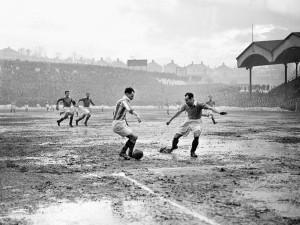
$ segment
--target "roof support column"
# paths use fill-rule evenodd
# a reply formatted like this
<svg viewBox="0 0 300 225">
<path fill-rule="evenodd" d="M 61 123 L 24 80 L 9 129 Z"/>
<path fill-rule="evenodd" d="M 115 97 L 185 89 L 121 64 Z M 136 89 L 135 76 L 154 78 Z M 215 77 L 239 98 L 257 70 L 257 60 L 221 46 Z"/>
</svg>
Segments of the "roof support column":
<svg viewBox="0 0 300 225">
<path fill-rule="evenodd" d="M 287 98 L 287 87 L 288 89 L 287 84 L 287 67 L 288 67 L 286 63 L 284 64 L 285 68 L 285 87 L 284 85 L 285 93 L 285 98 Z"/>
<path fill-rule="evenodd" d="M 296 79 L 298 76 L 298 66 L 299 62 L 294 63 L 296 64 Z"/>
<path fill-rule="evenodd" d="M 287 84 L 287 64 L 285 62 L 284 67 L 285 65 L 285 84 Z"/>
<path fill-rule="evenodd" d="M 249 88 L 250 100 L 252 97 L 252 67 L 248 68 L 249 70 Z"/>
</svg>

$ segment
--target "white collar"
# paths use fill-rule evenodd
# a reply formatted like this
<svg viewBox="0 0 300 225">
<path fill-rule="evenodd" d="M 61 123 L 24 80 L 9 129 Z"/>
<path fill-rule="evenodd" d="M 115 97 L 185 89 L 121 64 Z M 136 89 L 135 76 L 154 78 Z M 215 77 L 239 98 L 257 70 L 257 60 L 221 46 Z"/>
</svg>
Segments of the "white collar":
<svg viewBox="0 0 300 225">
<path fill-rule="evenodd" d="M 131 101 L 125 94 L 123 97 L 124 101 L 125 100 Z"/>
</svg>

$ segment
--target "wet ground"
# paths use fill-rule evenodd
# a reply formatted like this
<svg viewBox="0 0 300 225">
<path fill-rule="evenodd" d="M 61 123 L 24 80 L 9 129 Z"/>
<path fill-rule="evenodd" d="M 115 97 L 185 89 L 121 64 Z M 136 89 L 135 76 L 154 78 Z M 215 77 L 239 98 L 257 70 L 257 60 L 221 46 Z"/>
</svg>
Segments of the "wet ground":
<svg viewBox="0 0 300 225">
<path fill-rule="evenodd" d="M 177 126 L 185 119 L 184 115 L 176 120 L 168 127 L 163 123 L 169 118 L 164 111 L 140 109 L 144 123 L 138 124 L 132 117 L 128 118 L 130 126 L 140 135 L 136 148 L 144 151 L 144 158 L 139 161 L 134 160 L 126 161 L 119 159 L 118 153 L 125 140 L 111 132 L 111 110 L 94 112 L 88 127 L 81 126 L 70 128 L 65 121 L 59 128 L 55 121 L 58 116 L 58 112 L 19 112 L 12 114 L 0 111 L 0 224 L 133 224 L 206 224 L 300 224 L 300 114 L 289 112 L 264 112 L 232 111 L 226 116 L 216 118 L 219 124 L 213 125 L 209 119 L 204 119 L 204 129 L 197 151 L 199 156 L 196 160 L 189 157 L 189 152 L 192 136 L 181 139 L 177 150 L 172 154 L 158 154 L 159 147 L 169 145 Z"/>
</svg>

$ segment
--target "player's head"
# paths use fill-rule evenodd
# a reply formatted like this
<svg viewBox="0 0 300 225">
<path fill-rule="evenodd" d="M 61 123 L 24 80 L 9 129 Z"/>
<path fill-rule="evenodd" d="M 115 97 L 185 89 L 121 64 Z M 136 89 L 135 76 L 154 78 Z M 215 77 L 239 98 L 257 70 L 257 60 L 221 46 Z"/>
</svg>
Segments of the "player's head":
<svg viewBox="0 0 300 225">
<path fill-rule="evenodd" d="M 88 98 L 90 97 L 90 93 L 88 91 L 86 94 L 87 99 Z"/>
<path fill-rule="evenodd" d="M 212 100 L 212 96 L 210 95 L 208 95 L 209 100 Z"/>
<path fill-rule="evenodd" d="M 193 105 L 194 103 L 194 97 L 193 93 L 187 92 L 185 95 L 185 101 L 187 105 Z"/>
<path fill-rule="evenodd" d="M 65 92 L 65 96 L 68 97 L 69 97 L 70 93 L 70 91 L 66 90 Z"/>
<path fill-rule="evenodd" d="M 127 87 L 124 92 L 127 97 L 131 100 L 133 100 L 135 92 L 133 88 L 129 87 Z"/>
</svg>

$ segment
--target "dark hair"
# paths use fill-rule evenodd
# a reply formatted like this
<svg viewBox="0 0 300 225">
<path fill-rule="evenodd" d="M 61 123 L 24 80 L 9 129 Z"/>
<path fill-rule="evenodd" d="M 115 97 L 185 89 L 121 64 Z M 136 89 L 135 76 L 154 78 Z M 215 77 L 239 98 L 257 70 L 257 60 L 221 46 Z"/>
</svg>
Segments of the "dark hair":
<svg viewBox="0 0 300 225">
<path fill-rule="evenodd" d="M 187 95 L 189 99 L 193 98 L 194 97 L 193 93 L 188 92 L 185 94 L 185 98 Z"/>
<path fill-rule="evenodd" d="M 68 92 L 69 92 L 71 91 L 67 90 L 66 89 L 65 94 Z"/>
<path fill-rule="evenodd" d="M 127 87 L 124 92 L 126 94 L 132 94 L 130 93 L 135 92 L 133 88 L 129 87 Z"/>
</svg>

